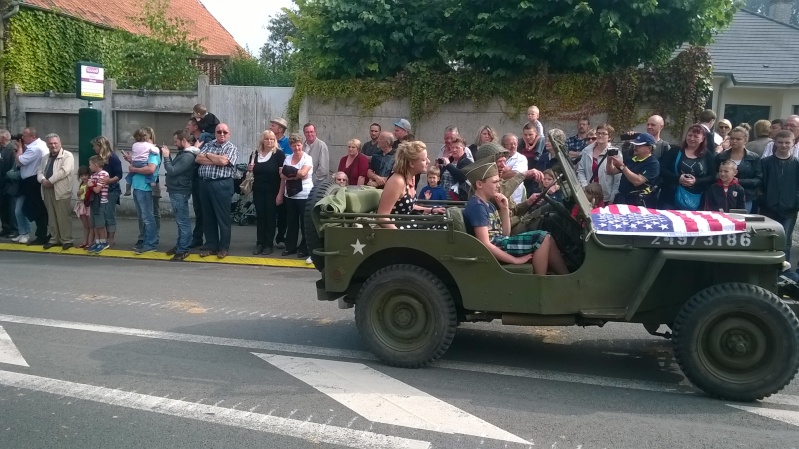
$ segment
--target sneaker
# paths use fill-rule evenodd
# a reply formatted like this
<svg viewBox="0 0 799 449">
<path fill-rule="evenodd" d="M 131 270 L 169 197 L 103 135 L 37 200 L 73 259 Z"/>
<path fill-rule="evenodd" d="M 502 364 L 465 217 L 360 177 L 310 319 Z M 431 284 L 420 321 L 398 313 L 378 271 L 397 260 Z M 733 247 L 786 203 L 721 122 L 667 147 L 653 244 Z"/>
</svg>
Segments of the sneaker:
<svg viewBox="0 0 799 449">
<path fill-rule="evenodd" d="M 13 240 L 19 236 L 19 234 L 15 232 L 12 232 L 6 237 Z"/>
<path fill-rule="evenodd" d="M 97 249 L 100 244 L 96 242 L 88 247 L 87 250 L 88 253 L 96 253 L 97 251 Z"/>
<path fill-rule="evenodd" d="M 306 264 L 312 264 L 313 262 L 311 258 L 312 257 L 308 257 L 306 260 Z"/>
<path fill-rule="evenodd" d="M 15 239 L 15 240 L 22 244 L 26 244 L 29 243 L 29 237 L 26 233 L 26 235 L 21 235 L 18 240 Z"/>
<path fill-rule="evenodd" d="M 176 252 L 172 258 L 171 257 L 170 261 L 182 261 L 186 259 L 189 255 L 188 251 L 183 253 Z"/>
<path fill-rule="evenodd" d="M 157 250 L 154 248 L 147 249 L 145 248 L 139 248 L 134 251 L 134 254 L 139 255 L 147 253 L 155 252 Z"/>
<path fill-rule="evenodd" d="M 101 243 L 97 244 L 97 247 L 94 252 L 97 254 L 101 253 L 103 251 L 108 248 L 108 244 L 106 243 Z"/>
<path fill-rule="evenodd" d="M 28 235 L 26 234 L 18 234 L 18 235 L 12 238 L 12 241 L 16 243 L 20 242 L 20 240 L 24 237 L 26 240 L 25 244 L 26 242 L 27 244 Z"/>
<path fill-rule="evenodd" d="M 173 247 L 171 248 L 164 253 L 168 256 L 174 256 L 177 252 L 177 248 L 175 247 Z"/>
</svg>

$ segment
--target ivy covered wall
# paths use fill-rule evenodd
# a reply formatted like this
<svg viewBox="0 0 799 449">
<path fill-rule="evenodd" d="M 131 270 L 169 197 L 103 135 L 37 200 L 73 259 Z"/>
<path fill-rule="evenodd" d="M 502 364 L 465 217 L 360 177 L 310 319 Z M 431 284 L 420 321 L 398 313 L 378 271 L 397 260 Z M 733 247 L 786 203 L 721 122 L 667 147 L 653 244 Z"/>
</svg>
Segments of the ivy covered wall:
<svg viewBox="0 0 799 449">
<path fill-rule="evenodd" d="M 17 84 L 24 92 L 37 92 L 51 90 L 58 92 L 75 92 L 74 64 L 78 61 L 83 60 L 102 63 L 106 70 L 106 78 L 114 78 L 119 88 L 138 88 L 183 90 L 196 88 L 197 72 L 183 54 L 186 68 L 185 76 L 155 79 L 151 76 L 147 78 L 141 77 L 143 62 L 155 55 L 161 60 L 175 60 L 168 56 L 176 51 L 166 44 L 120 30 L 115 30 L 98 27 L 86 22 L 58 14 L 37 10 L 23 9 L 11 18 L 5 44 L 5 53 L 2 58 L 6 75 L 6 86 Z M 162 68 L 150 66 L 145 70 L 157 72 Z"/>
</svg>

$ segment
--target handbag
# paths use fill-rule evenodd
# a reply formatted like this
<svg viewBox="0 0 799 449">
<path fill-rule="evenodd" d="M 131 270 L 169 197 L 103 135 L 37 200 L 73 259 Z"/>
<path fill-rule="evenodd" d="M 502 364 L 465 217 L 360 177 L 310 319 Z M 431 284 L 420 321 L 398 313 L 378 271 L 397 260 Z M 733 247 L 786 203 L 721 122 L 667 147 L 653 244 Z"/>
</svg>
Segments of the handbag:
<svg viewBox="0 0 799 449">
<path fill-rule="evenodd" d="M 242 195 L 247 195 L 251 193 L 253 188 L 254 180 L 254 176 L 253 171 L 247 171 L 245 175 L 244 179 L 240 184 L 239 189 Z M 251 165 L 254 161 L 255 152 L 253 152 L 250 159 Z"/>
<path fill-rule="evenodd" d="M 675 205 L 681 210 L 699 210 L 701 201 L 702 193 L 693 193 L 689 191 L 681 185 L 678 184 L 675 193 L 675 199 L 674 197 Z M 681 159 L 682 152 L 679 151 L 675 163 L 675 173 L 677 173 L 678 165 Z"/>
</svg>

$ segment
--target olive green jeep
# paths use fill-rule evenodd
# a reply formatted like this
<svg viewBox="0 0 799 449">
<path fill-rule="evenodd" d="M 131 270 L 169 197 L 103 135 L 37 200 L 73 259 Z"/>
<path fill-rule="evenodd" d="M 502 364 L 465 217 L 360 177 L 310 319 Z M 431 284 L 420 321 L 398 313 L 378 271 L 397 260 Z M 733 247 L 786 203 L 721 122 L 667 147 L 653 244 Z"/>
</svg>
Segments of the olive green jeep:
<svg viewBox="0 0 799 449">
<path fill-rule="evenodd" d="M 318 300 L 337 301 L 341 308 L 355 307 L 356 326 L 371 351 L 388 365 L 403 367 L 422 367 L 441 357 L 452 343 L 458 323 L 500 321 L 507 325 L 538 326 L 602 326 L 609 321 L 640 323 L 652 334 L 671 338 L 676 358 L 686 377 L 711 396 L 747 402 L 773 394 L 789 384 L 799 368 L 799 323 L 796 302 L 779 293 L 779 279 L 784 260 L 785 232 L 779 223 L 761 216 L 731 215 L 745 222 L 745 231 L 710 236 L 674 237 L 605 234 L 592 222 L 590 205 L 571 169 L 555 168 L 565 203 L 541 196 L 547 203 L 541 226 L 552 233 L 570 268 L 570 274 L 558 276 L 532 272 L 532 265 L 502 265 L 481 242 L 464 231 L 461 204 L 449 205 L 446 215 L 376 215 L 381 190 L 358 186 L 340 187 L 331 183 L 315 186 L 306 209 L 306 236 L 314 263 L 322 277 L 317 282 Z M 377 225 L 377 218 L 388 218 L 397 225 L 412 222 L 442 229 L 385 229 Z M 563 151 L 559 152 L 560 161 L 569 160 Z M 657 332 L 665 324 L 671 332 Z M 570 211 L 576 206 L 576 219 Z"/>
</svg>

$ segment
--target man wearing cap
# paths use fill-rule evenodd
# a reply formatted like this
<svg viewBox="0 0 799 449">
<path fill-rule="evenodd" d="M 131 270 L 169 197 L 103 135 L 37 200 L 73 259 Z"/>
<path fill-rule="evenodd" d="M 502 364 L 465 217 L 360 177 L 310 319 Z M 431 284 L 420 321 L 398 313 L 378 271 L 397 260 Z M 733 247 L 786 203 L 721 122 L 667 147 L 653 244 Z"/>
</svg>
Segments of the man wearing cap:
<svg viewBox="0 0 799 449">
<path fill-rule="evenodd" d="M 607 157 L 610 163 L 606 165 L 606 171 L 608 175 L 622 174 L 618 192 L 613 200 L 613 204 L 624 204 L 654 208 L 658 200 L 652 191 L 658 181 L 660 174 L 660 165 L 658 159 L 651 154 L 657 142 L 653 136 L 647 133 L 642 133 L 630 143 L 634 146 L 633 155 L 622 160 L 619 155 Z"/>
<path fill-rule="evenodd" d="M 294 154 L 289 144 L 288 137 L 284 135 L 288 127 L 287 121 L 283 117 L 279 117 L 274 119 L 270 120 L 270 129 L 275 135 L 277 140 L 278 146 L 283 152 L 286 156 Z"/>
<path fill-rule="evenodd" d="M 392 148 L 396 150 L 400 143 L 406 141 L 411 141 L 414 139 L 410 122 L 406 119 L 401 119 L 394 123 L 395 128 L 394 135 L 396 139 Z"/>
</svg>

